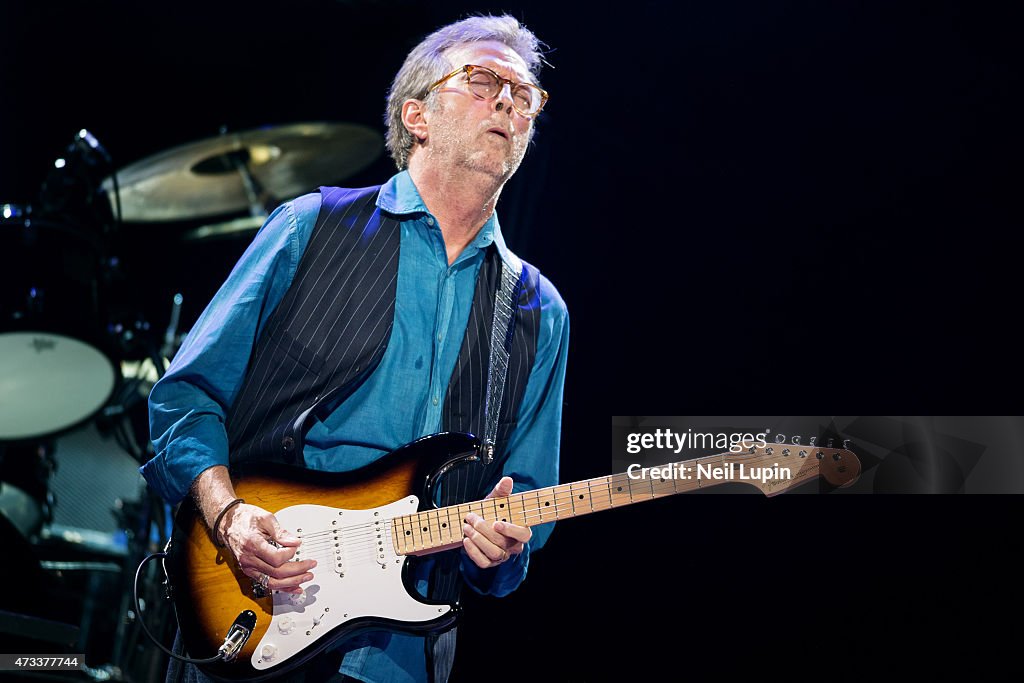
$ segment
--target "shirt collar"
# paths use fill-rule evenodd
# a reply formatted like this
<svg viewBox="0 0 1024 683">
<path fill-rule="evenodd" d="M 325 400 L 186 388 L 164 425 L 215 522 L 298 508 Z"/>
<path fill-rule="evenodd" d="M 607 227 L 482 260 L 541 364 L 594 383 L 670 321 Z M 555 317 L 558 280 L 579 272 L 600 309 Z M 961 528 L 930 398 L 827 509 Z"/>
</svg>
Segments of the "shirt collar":
<svg viewBox="0 0 1024 683">
<path fill-rule="evenodd" d="M 423 214 L 433 218 L 423 201 L 412 179 L 407 170 L 403 170 L 392 177 L 381 187 L 376 204 L 382 210 L 397 216 L 416 214 Z M 497 213 L 493 212 L 474 239 L 467 248 L 485 249 L 493 242 L 504 262 L 508 262 L 511 257 L 501 232 Z"/>
</svg>

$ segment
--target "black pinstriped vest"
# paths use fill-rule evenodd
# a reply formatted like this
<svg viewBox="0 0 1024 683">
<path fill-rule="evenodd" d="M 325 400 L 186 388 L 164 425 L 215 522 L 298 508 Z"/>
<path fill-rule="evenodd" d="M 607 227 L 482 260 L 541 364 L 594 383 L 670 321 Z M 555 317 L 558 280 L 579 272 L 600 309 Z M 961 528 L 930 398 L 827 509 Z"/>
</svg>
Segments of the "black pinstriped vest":
<svg viewBox="0 0 1024 683">
<path fill-rule="evenodd" d="M 268 320 L 255 345 L 239 394 L 228 412 L 226 423 L 232 465 L 256 460 L 303 464 L 303 441 L 314 416 L 324 419 L 376 369 L 387 347 L 394 321 L 400 242 L 399 221 L 375 205 L 380 187 L 361 189 L 321 188 L 321 206 L 317 221 L 290 288 Z M 474 463 L 451 470 L 442 481 L 439 504 L 448 505 L 480 499 L 490 491 L 500 476 L 536 352 L 540 324 L 539 271 L 524 262 L 519 284 L 513 339 L 492 464 Z M 482 434 L 495 291 L 499 285 L 502 261 L 495 245 L 489 246 L 480 269 L 465 333 L 442 410 L 442 430 Z M 460 593 L 459 552 L 450 551 L 422 560 L 430 563 L 429 594 L 432 600 L 454 602 Z M 437 671 L 451 670 L 455 630 L 425 640 L 425 650 L 432 681 Z"/>
<path fill-rule="evenodd" d="M 325 418 L 377 368 L 389 341 L 394 318 L 400 239 L 399 221 L 375 205 L 380 187 L 361 189 L 321 188 L 321 206 L 315 227 L 291 285 L 258 338 L 238 396 L 228 412 L 226 424 L 232 465 L 255 460 L 303 464 L 302 445 L 313 415 Z M 492 466 L 459 467 L 447 476 L 442 491 L 444 505 L 476 499 L 486 494 L 498 479 L 535 355 L 539 325 L 538 271 L 524 262 L 515 317 L 515 331 Z M 481 433 L 495 291 L 500 278 L 501 258 L 493 244 L 487 251 L 478 276 L 469 320 L 443 407 L 442 430 Z"/>
</svg>

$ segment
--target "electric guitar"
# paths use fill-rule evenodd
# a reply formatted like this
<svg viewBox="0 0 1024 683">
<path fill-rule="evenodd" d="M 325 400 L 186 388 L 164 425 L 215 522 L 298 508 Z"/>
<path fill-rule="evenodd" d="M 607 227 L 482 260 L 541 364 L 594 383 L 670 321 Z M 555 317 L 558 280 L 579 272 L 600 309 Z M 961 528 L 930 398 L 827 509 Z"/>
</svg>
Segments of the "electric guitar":
<svg viewBox="0 0 1024 683">
<path fill-rule="evenodd" d="M 470 434 L 445 433 L 428 436 L 401 447 L 364 469 L 346 473 L 331 473 L 284 466 L 267 466 L 231 472 L 236 495 L 275 514 L 281 525 L 303 540 L 293 560 L 317 559 L 314 577 L 301 594 L 266 592 L 240 571 L 229 551 L 217 547 L 193 504 L 180 505 L 164 566 L 186 650 L 192 657 L 207 657 L 233 637 L 228 660 L 200 667 L 219 681 L 266 680 L 291 671 L 331 646 L 364 631 L 384 629 L 424 635 L 443 631 L 455 625 L 460 609 L 458 604 L 432 604 L 418 596 L 408 572 L 408 558 L 461 546 L 463 519 L 471 511 L 487 519 L 532 526 L 731 482 L 749 483 L 770 497 L 819 477 L 836 487 L 849 485 L 860 475 L 860 460 L 849 449 L 795 444 L 742 443 L 742 451 L 704 457 L 647 470 L 631 466 L 629 472 L 447 507 L 433 507 L 434 487 L 447 470 L 479 459 L 479 441 Z"/>
</svg>

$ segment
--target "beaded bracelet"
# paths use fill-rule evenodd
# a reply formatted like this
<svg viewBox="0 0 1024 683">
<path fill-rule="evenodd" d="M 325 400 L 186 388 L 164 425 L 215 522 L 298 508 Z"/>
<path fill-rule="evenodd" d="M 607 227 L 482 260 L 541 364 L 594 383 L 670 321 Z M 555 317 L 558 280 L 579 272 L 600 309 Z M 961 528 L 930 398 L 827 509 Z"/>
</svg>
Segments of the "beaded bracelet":
<svg viewBox="0 0 1024 683">
<path fill-rule="evenodd" d="M 218 515 L 212 527 L 215 544 L 219 547 L 224 547 L 224 545 L 220 542 L 217 530 L 218 530 L 220 524 L 227 511 L 232 507 L 240 503 L 244 504 L 245 503 L 244 499 L 236 498 L 224 506 L 224 507 Z"/>
</svg>

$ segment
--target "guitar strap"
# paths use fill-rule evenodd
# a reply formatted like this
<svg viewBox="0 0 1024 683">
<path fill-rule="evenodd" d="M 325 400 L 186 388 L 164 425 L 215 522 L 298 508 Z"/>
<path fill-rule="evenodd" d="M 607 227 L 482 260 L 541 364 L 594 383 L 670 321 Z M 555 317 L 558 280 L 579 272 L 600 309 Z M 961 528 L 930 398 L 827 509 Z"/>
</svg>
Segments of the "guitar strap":
<svg viewBox="0 0 1024 683">
<path fill-rule="evenodd" d="M 484 464 L 489 464 L 493 461 L 495 444 L 502 399 L 508 371 L 508 362 L 513 339 L 515 324 L 514 310 L 517 306 L 522 285 L 522 262 L 512 253 L 508 252 L 509 262 L 502 261 L 500 282 L 495 293 L 494 313 L 490 341 L 489 375 L 485 397 L 485 425 L 482 439 Z"/>
<path fill-rule="evenodd" d="M 507 252 L 509 261 L 502 260 L 500 281 L 495 292 L 494 311 L 490 339 L 489 373 L 485 395 L 484 418 L 485 422 L 482 440 L 481 456 L 484 466 L 493 462 L 500 411 L 508 370 L 508 362 L 513 340 L 515 325 L 514 311 L 517 307 L 522 289 L 522 261 L 511 252 Z M 448 680 L 454 661 L 457 627 L 427 639 L 428 669 L 432 683 L 442 683 Z"/>
</svg>

